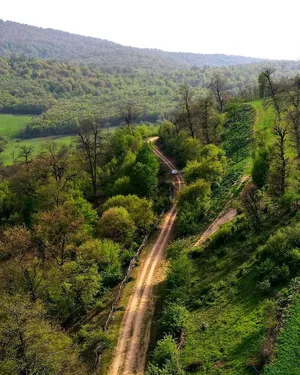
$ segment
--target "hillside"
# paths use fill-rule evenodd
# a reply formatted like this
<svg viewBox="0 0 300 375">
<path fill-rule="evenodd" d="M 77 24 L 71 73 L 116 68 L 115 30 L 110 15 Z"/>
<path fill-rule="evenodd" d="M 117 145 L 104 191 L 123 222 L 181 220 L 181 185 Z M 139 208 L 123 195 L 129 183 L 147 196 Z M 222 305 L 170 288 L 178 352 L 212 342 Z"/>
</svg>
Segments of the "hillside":
<svg viewBox="0 0 300 375">
<path fill-rule="evenodd" d="M 50 29 L 45 29 L 9 21 L 0 20 L 0 55 L 5 56 L 15 53 L 19 55 L 22 54 L 29 57 L 34 57 L 46 59 L 54 59 L 97 64 L 103 69 L 107 71 L 117 71 L 122 72 L 137 69 L 153 70 L 160 69 L 173 69 L 193 66 L 197 67 L 210 66 L 231 66 L 235 65 L 262 62 L 262 59 L 239 56 L 230 56 L 218 54 L 210 54 L 178 53 L 167 52 L 155 49 L 143 49 L 124 46 L 113 42 L 101 39 L 72 34 L 66 32 Z"/>
</svg>

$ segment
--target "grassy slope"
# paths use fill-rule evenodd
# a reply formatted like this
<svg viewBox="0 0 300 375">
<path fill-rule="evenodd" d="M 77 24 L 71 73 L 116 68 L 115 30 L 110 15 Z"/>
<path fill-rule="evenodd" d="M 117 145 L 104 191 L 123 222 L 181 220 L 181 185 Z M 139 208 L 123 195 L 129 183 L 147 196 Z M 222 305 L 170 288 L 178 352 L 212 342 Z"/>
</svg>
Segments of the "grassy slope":
<svg viewBox="0 0 300 375">
<path fill-rule="evenodd" d="M 17 137 L 21 129 L 23 129 L 25 125 L 31 118 L 30 116 L 20 116 L 5 114 L 0 114 L 0 136 L 4 136 L 10 138 Z"/>
<path fill-rule="evenodd" d="M 239 238 L 231 238 L 232 224 L 227 224 L 228 229 L 220 242 L 211 248 L 201 249 L 199 255 L 195 249 L 190 249 L 195 271 L 192 276 L 193 284 L 190 301 L 190 317 L 188 325 L 187 339 L 181 355 L 181 361 L 184 367 L 197 362 L 202 364 L 200 370 L 194 374 L 218 374 L 243 375 L 256 373 L 251 364 L 259 362 L 260 348 L 268 328 L 264 318 L 265 298 L 256 288 L 256 278 L 254 262 L 254 256 L 259 244 L 265 241 L 267 234 L 263 234 L 261 238 L 248 238 L 247 234 Z M 229 196 L 235 197 L 238 193 L 238 184 L 234 185 L 234 181 L 239 181 L 242 176 L 250 173 L 251 147 L 253 137 L 251 128 L 257 129 L 259 117 L 253 122 L 255 114 L 252 106 L 245 106 L 232 113 L 227 125 L 227 134 L 222 145 L 230 159 L 224 182 L 220 188 L 213 196 L 213 203 L 215 211 L 221 210 Z M 203 322 L 209 326 L 204 332 L 201 328 Z"/>
<path fill-rule="evenodd" d="M 280 333 L 277 346 L 277 359 L 274 365 L 269 366 L 265 368 L 264 374 L 267 375 L 299 375 L 300 373 L 300 298 L 299 295 L 292 310 L 291 315 L 288 319 L 282 332 Z"/>
<path fill-rule="evenodd" d="M 219 374 L 242 375 L 257 373 L 254 367 L 258 367 L 261 360 L 261 348 L 268 331 L 268 321 L 265 310 L 268 303 L 267 298 L 257 290 L 255 255 L 259 247 L 277 229 L 270 226 L 258 235 L 254 235 L 247 231 L 238 238 L 231 234 L 234 224 L 227 224 L 227 228 L 221 228 L 224 234 L 222 238 L 206 249 L 202 249 L 194 261 L 195 271 L 193 278 L 194 282 L 191 314 L 186 343 L 181 355 L 181 360 L 184 366 L 200 361 L 202 365 L 197 374 Z M 271 375 L 300 375 L 299 329 L 300 323 L 300 299 L 299 297 L 284 328 L 280 335 L 277 348 L 277 358 L 274 365 L 267 367 L 264 373 Z M 262 101 L 257 101 L 252 103 L 256 110 L 256 118 L 254 129 L 256 136 L 266 137 L 267 144 L 271 145 L 274 140 L 272 132 L 272 109 L 264 107 Z M 289 151 L 290 158 L 294 156 L 294 145 L 290 142 Z M 204 321 L 209 326 L 206 331 L 201 330 L 201 326 Z M 282 218 L 283 222 L 279 225 L 283 226 L 285 218 Z M 240 162 L 245 165 L 246 160 Z M 220 232 L 214 236 L 220 236 Z"/>
<path fill-rule="evenodd" d="M 254 370 L 248 366 L 258 356 L 263 337 L 267 329 L 264 323 L 264 299 L 256 290 L 256 281 L 252 272 L 242 271 L 242 269 L 251 269 L 252 263 L 252 243 L 244 239 L 228 246 L 221 245 L 217 251 L 217 255 L 208 251 L 194 262 L 196 271 L 194 277 L 193 303 L 200 306 L 191 311 L 190 327 L 187 336 L 187 341 L 181 356 L 182 364 L 187 365 L 199 361 L 203 364 L 198 374 L 228 374 L 232 375 L 255 374 Z M 202 323 L 206 323 L 209 328 L 205 331 L 201 330 Z"/>
</svg>

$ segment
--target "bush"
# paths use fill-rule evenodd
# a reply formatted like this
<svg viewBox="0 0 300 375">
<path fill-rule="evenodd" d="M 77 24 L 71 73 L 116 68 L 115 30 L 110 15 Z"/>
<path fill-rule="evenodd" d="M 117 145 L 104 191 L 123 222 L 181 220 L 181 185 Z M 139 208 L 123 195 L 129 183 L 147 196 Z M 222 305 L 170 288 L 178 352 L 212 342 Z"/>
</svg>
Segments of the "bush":
<svg viewBox="0 0 300 375">
<path fill-rule="evenodd" d="M 163 332 L 167 334 L 171 334 L 173 337 L 178 338 L 181 332 L 186 330 L 189 317 L 189 313 L 187 309 L 183 306 L 175 303 L 170 303 L 164 310 L 161 319 L 161 325 Z"/>
</svg>

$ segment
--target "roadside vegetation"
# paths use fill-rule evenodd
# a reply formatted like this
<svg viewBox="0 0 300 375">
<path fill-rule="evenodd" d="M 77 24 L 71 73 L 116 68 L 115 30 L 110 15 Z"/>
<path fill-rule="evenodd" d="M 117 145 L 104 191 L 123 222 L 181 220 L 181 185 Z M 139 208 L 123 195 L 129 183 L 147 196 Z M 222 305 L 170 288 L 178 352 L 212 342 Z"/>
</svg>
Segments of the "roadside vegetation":
<svg viewBox="0 0 300 375">
<path fill-rule="evenodd" d="M 0 249 L 0 374 L 81 374 L 107 373 L 117 339 L 122 312 L 134 283 L 135 271 L 129 275 L 120 304 L 112 309 L 122 281 L 144 238 L 156 228 L 161 214 L 170 207 L 172 194 L 171 176 L 159 162 L 148 139 L 158 135 L 158 147 L 173 160 L 184 179 L 184 185 L 175 198 L 178 210 L 175 238 L 167 250 L 167 273 L 153 327 L 151 345 L 148 355 L 147 375 L 227 374 L 232 375 L 278 374 L 296 375 L 299 367 L 299 327 L 300 227 L 299 222 L 300 92 L 299 63 L 277 62 L 278 70 L 251 64 L 233 67 L 205 67 L 201 61 L 191 68 L 190 56 L 182 56 L 184 67 L 175 59 L 166 69 L 160 57 L 137 54 L 121 59 L 118 48 L 108 64 L 102 55 L 98 56 L 99 64 L 85 65 L 74 59 L 73 63 L 37 58 L 38 37 L 32 45 L 34 57 L 12 55 L 0 58 Z M 217 217 L 234 208 L 234 217 L 204 242 L 197 242 L 204 231 Z M 73 50 L 67 50 L 68 56 L 73 56 Z"/>
<path fill-rule="evenodd" d="M 168 247 L 167 256 L 170 262 L 162 310 L 155 328 L 157 345 L 150 350 L 148 374 L 155 375 L 176 373 L 181 374 L 280 374 L 284 373 L 297 374 L 299 341 L 297 337 L 299 265 L 298 252 L 300 234 L 298 222 L 299 218 L 298 207 L 299 192 L 297 147 L 298 139 L 298 78 L 279 82 L 275 79 L 273 70 L 267 69 L 259 77 L 261 99 L 249 104 L 225 104 L 224 117 L 217 147 L 221 148 L 226 161 L 224 169 L 218 168 L 219 174 L 215 174 L 215 163 L 209 162 L 209 174 L 201 170 L 202 185 L 188 185 L 179 199 L 178 239 Z M 224 225 L 203 244 L 197 247 L 191 246 L 192 239 L 189 234 L 198 233 L 201 223 L 212 214 L 209 207 L 223 207 L 228 200 L 237 209 L 238 215 L 235 220 Z M 201 197 L 202 207 L 195 210 L 202 215 L 188 222 L 187 231 L 182 231 L 180 219 L 182 199 L 186 200 L 186 195 L 191 197 L 191 207 L 197 207 L 197 196 Z M 163 142 L 166 152 L 172 152 L 171 143 Z M 191 172 L 187 167 L 182 170 L 189 173 L 185 177 L 189 184 Z M 184 147 L 185 153 L 197 150 L 194 143 L 192 148 Z M 242 186 L 239 182 L 243 174 L 248 177 Z M 226 179 L 229 174 L 231 178 L 226 194 Z M 199 156 L 207 146 L 199 146 Z M 197 191 L 196 196 L 191 195 L 190 191 Z M 220 210 L 212 210 L 215 215 Z"/>
</svg>

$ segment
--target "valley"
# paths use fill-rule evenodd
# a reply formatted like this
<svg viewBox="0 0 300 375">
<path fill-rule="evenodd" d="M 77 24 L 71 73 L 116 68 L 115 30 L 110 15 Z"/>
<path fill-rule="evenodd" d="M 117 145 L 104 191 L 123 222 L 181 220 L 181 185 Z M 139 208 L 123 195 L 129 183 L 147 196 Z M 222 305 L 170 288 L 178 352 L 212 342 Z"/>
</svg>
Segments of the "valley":
<svg viewBox="0 0 300 375">
<path fill-rule="evenodd" d="M 157 49 L 135 48 L 100 39 L 0 20 L 0 374 L 7 375 L 257 375 L 299 375 L 300 212 L 300 62 L 291 60 L 274 60 L 233 55 L 168 52 Z"/>
</svg>

